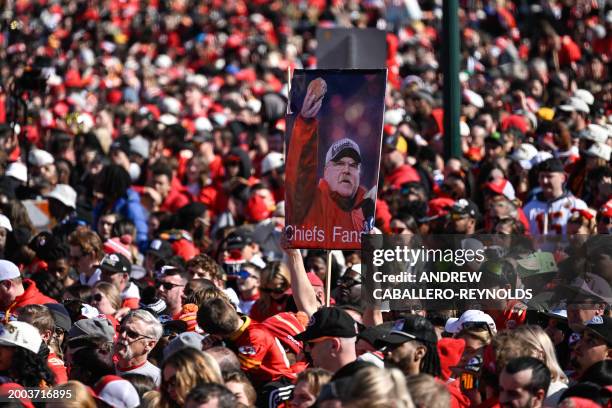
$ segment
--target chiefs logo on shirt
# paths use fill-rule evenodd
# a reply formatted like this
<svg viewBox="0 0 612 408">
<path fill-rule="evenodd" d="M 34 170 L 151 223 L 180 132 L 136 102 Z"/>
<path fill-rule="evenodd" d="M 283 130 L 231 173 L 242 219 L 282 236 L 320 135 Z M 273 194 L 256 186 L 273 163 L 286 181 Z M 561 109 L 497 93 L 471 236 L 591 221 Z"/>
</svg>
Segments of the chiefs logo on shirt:
<svg viewBox="0 0 612 408">
<path fill-rule="evenodd" d="M 254 347 L 250 346 L 242 346 L 238 348 L 238 352 L 241 354 L 249 356 L 255 355 L 256 353 L 256 351 Z"/>
</svg>

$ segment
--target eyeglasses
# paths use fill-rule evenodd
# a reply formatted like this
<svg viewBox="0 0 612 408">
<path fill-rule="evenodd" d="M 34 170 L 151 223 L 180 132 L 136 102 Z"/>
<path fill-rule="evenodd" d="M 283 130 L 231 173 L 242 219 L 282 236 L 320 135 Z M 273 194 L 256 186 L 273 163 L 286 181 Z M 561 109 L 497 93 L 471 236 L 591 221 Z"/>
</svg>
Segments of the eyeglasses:
<svg viewBox="0 0 612 408">
<path fill-rule="evenodd" d="M 141 339 L 139 338 L 144 338 L 153 339 L 153 337 L 141 334 L 122 326 L 122 327 L 119 328 L 119 334 L 120 334 L 125 332 L 128 338 L 134 340 Z"/>
<path fill-rule="evenodd" d="M 169 282 L 165 282 L 157 281 L 155 284 L 156 288 L 164 287 L 162 288 L 167 291 L 168 291 L 174 288 L 175 287 L 183 287 L 186 285 L 182 285 L 174 284 Z"/>
</svg>

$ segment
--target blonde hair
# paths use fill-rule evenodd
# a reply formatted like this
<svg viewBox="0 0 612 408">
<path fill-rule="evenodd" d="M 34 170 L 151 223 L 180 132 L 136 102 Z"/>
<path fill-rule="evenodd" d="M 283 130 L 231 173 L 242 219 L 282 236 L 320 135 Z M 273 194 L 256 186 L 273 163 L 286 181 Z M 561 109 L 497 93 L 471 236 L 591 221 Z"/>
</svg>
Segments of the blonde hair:
<svg viewBox="0 0 612 408">
<path fill-rule="evenodd" d="M 455 337 L 458 338 L 469 337 L 473 338 L 482 342 L 484 346 L 490 344 L 493 337 L 490 331 L 485 329 L 480 330 L 470 329 L 464 329 L 458 333 Z"/>
<path fill-rule="evenodd" d="M 319 394 L 323 386 L 328 383 L 331 379 L 332 373 L 324 369 L 320 368 L 310 368 L 301 372 L 297 377 L 296 381 L 296 385 L 300 382 L 304 382 L 308 385 L 308 390 L 315 396 Z"/>
<path fill-rule="evenodd" d="M 112 307 L 117 311 L 121 308 L 122 301 L 121 300 L 121 296 L 119 291 L 116 286 L 110 283 L 102 281 L 98 281 L 94 286 L 93 289 L 96 289 L 103 293 L 108 299 Z"/>
<path fill-rule="evenodd" d="M 140 408 L 155 408 L 159 406 L 160 406 L 161 400 L 161 395 L 159 391 L 152 390 L 143 394 L 142 398 L 141 399 L 141 403 Z"/>
<path fill-rule="evenodd" d="M 183 406 L 189 392 L 194 388 L 202 384 L 211 383 L 224 384 L 220 368 L 217 362 L 210 354 L 191 348 L 186 348 L 173 354 L 165 360 L 162 366 L 162 374 L 166 366 L 170 365 L 176 369 L 176 392 L 177 398 L 174 402 L 170 397 L 165 379 L 162 378 L 160 406 L 164 408 L 171 407 L 176 405 Z"/>
<path fill-rule="evenodd" d="M 356 408 L 367 407 L 376 407 L 415 408 L 414 404 L 407 388 L 405 377 L 400 370 L 394 368 L 388 369 L 376 367 L 368 367 L 360 370 L 354 375 L 345 397 L 342 402 L 347 406 Z"/>
<path fill-rule="evenodd" d="M 568 383 L 568 378 L 561 368 L 556 356 L 554 346 L 550 338 L 540 326 L 534 325 L 523 325 L 518 327 L 514 331 L 514 333 L 530 345 L 537 355 L 532 356 L 541 359 L 550 371 L 552 381 L 560 381 L 564 383 Z"/>
<path fill-rule="evenodd" d="M 88 391 L 86 386 L 80 382 L 71 380 L 63 384 L 53 387 L 53 390 L 64 390 L 67 396 L 69 392 L 71 397 L 47 403 L 45 406 L 51 408 L 96 408 L 96 402 Z"/>
<path fill-rule="evenodd" d="M 422 373 L 420 374 L 408 377 L 406 381 L 409 392 L 415 404 L 420 407 L 435 408 L 445 408 L 451 406 L 450 394 L 444 385 L 435 381 L 434 377 L 427 374 Z"/>
</svg>

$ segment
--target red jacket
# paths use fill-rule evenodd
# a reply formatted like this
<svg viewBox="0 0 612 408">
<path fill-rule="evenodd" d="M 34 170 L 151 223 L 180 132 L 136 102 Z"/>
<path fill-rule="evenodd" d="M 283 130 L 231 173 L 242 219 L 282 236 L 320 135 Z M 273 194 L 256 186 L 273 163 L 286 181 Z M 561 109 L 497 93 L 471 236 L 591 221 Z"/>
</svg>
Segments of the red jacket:
<svg viewBox="0 0 612 408">
<path fill-rule="evenodd" d="M 56 381 L 56 385 L 65 384 L 68 380 L 67 370 L 63 361 L 54 353 L 50 352 L 48 356 L 47 362 L 48 368 L 53 372 Z"/>
<path fill-rule="evenodd" d="M 403 164 L 394 170 L 385 177 L 385 185 L 390 186 L 395 189 L 399 189 L 402 184 L 410 182 L 420 182 L 420 177 L 417 171 L 413 167 L 408 164 Z"/>
<path fill-rule="evenodd" d="M 190 203 L 191 202 L 189 194 L 186 189 L 177 179 L 173 179 L 171 185 L 171 189 L 169 193 L 163 202 L 160 207 L 160 211 L 167 211 L 173 213 L 177 211 L 180 208 Z"/>
<path fill-rule="evenodd" d="M 58 303 L 57 301 L 47 296 L 40 292 L 35 283 L 35 282 L 29 279 L 23 279 L 24 293 L 16 298 L 6 311 L 5 316 L 7 322 L 11 312 L 21 307 L 33 304 L 37 304 Z"/>
<path fill-rule="evenodd" d="M 236 353 L 240 362 L 242 370 L 248 374 L 256 387 L 271 381 L 275 381 L 282 377 L 295 381 L 296 375 L 290 366 L 282 346 L 271 333 L 263 324 L 254 322 L 248 317 L 244 316 L 242 325 L 238 331 L 228 338 L 229 342 Z"/>
<path fill-rule="evenodd" d="M 361 207 L 363 203 L 366 190 L 360 186 L 349 209 L 341 208 L 331 192 L 327 183 L 323 178 L 317 182 L 318 137 L 316 137 L 318 122 L 314 120 L 306 120 L 298 116 L 295 122 L 287 155 L 286 170 L 286 189 L 287 207 L 291 212 L 287 212 L 287 237 L 292 246 L 297 248 L 361 249 L 361 233 L 364 229 L 364 215 Z"/>
</svg>

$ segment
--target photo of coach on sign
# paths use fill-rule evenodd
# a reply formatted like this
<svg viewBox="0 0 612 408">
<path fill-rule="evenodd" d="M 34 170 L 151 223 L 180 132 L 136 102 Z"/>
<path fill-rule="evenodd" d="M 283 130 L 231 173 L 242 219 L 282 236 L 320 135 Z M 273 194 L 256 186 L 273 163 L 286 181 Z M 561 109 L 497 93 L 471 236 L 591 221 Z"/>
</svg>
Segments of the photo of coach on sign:
<svg viewBox="0 0 612 408">
<path fill-rule="evenodd" d="M 347 249 L 360 249 L 361 235 L 373 229 L 379 167 L 386 70 L 349 71 L 329 70 L 296 72 L 292 81 L 291 100 L 291 109 L 296 111 L 287 117 L 286 200 L 286 222 L 285 234 L 288 245 L 293 248 Z"/>
</svg>

